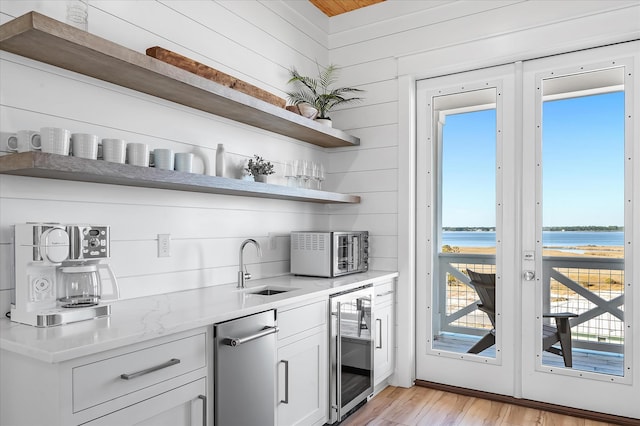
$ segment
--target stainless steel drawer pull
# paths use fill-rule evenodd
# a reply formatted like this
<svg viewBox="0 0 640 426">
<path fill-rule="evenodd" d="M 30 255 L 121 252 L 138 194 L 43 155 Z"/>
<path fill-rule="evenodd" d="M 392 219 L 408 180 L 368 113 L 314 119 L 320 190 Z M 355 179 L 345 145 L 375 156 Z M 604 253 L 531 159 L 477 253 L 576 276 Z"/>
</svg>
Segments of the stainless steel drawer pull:
<svg viewBox="0 0 640 426">
<path fill-rule="evenodd" d="M 279 331 L 279 327 L 265 327 L 260 331 L 252 335 L 240 338 L 226 337 L 228 338 L 223 339 L 223 344 L 234 347 L 238 346 L 268 335 L 276 333 Z"/>
<path fill-rule="evenodd" d="M 392 294 L 394 293 L 394 290 L 391 290 L 380 294 L 376 294 L 376 297 L 380 297 Z"/>
<path fill-rule="evenodd" d="M 289 404 L 289 361 L 285 360 L 283 360 L 279 361 L 285 365 L 285 395 L 284 399 L 281 399 L 280 402 L 285 404 Z"/>
<path fill-rule="evenodd" d="M 180 360 L 174 358 L 164 363 L 154 366 L 137 372 L 121 374 L 120 378 L 124 380 L 128 380 L 154 372 L 163 369 L 180 363 Z"/>
<path fill-rule="evenodd" d="M 198 399 L 200 399 L 202 400 L 203 408 L 202 414 L 203 420 L 202 424 L 205 426 L 207 426 L 208 425 L 207 420 L 207 397 L 204 395 L 198 395 Z"/>
</svg>

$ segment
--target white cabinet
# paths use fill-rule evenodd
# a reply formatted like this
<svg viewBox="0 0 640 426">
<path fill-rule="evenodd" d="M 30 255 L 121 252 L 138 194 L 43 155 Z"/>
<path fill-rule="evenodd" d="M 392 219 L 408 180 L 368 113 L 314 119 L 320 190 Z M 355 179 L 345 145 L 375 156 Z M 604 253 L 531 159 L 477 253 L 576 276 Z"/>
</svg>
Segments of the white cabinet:
<svg viewBox="0 0 640 426">
<path fill-rule="evenodd" d="M 206 425 L 208 405 L 206 396 L 210 394 L 207 378 L 210 354 L 207 343 L 210 339 L 209 330 L 202 328 L 59 363 L 50 364 L 27 357 L 20 357 L 8 351 L 2 351 L 1 380 L 2 408 L 0 424 L 21 425 L 141 425 Z"/>
<path fill-rule="evenodd" d="M 376 386 L 393 374 L 395 367 L 395 279 L 375 285 L 374 314 L 375 345 L 374 356 L 374 385 Z"/>
<path fill-rule="evenodd" d="M 277 424 L 281 426 L 308 425 L 321 425 L 326 422 L 328 411 L 328 371 L 327 300 L 317 302 L 287 310 L 278 310 L 278 325 L 280 329 L 278 334 L 277 399 Z"/>
<path fill-rule="evenodd" d="M 82 425 L 99 426 L 127 425 L 146 426 L 207 426 L 207 417 L 206 378 L 195 381 L 138 403 L 84 424 Z"/>
</svg>

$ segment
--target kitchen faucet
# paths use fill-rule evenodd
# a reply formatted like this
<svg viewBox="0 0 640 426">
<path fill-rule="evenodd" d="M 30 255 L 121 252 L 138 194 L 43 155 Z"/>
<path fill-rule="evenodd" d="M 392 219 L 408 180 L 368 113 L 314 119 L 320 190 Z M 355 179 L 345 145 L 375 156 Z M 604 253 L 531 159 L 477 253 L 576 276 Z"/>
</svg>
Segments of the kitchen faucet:
<svg viewBox="0 0 640 426">
<path fill-rule="evenodd" d="M 240 245 L 239 256 L 239 262 L 238 281 L 237 288 L 245 288 L 245 281 L 251 278 L 251 274 L 244 271 L 243 254 L 244 247 L 249 243 L 253 243 L 256 247 L 258 256 L 262 258 L 262 253 L 261 248 L 259 244 L 256 240 L 252 239 L 247 239 Z"/>
</svg>

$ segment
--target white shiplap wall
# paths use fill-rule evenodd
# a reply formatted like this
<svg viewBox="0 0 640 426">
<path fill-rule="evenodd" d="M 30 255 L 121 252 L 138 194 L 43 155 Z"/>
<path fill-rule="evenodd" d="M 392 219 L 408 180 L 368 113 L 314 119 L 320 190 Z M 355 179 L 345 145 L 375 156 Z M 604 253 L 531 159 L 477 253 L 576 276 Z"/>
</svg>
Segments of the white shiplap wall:
<svg viewBox="0 0 640 426">
<path fill-rule="evenodd" d="M 257 278 L 284 274 L 289 272 L 289 243 L 287 234 L 292 231 L 329 228 L 327 207 L 319 204 L 61 181 L 0 175 L 0 311 L 8 311 L 13 285 L 11 274 L 12 243 L 11 224 L 32 221 L 46 221 L 108 224 L 112 226 L 112 265 L 120 284 L 123 299 L 230 282 L 237 278 L 238 247 L 244 238 L 257 238 L 262 244 L 264 257 L 258 258 L 252 248 L 245 250 L 249 271 Z M 327 163 L 329 159 L 325 149 L 208 114 L 5 52 L 0 52 L 0 132 L 7 132 L 51 126 L 149 144 L 153 148 L 172 148 L 177 152 L 194 152 L 197 172 L 213 173 L 216 144 L 224 143 L 229 157 L 228 176 L 237 176 L 244 161 L 255 153 L 275 162 L 278 175 L 274 182 L 283 183 L 283 162 L 288 159 L 303 158 Z M 178 52 L 283 97 L 287 79 L 286 67 L 294 65 L 303 70 L 313 66 L 315 60 L 327 62 L 327 35 L 321 31 L 309 32 L 298 24 L 298 13 L 278 2 L 190 1 L 104 1 L 90 0 L 89 32 L 140 52 L 155 44 Z M 4 23 L 31 10 L 65 21 L 65 1 L 27 1 L 1 1 L 0 21 Z M 161 233 L 171 233 L 171 258 L 157 258 L 157 236 Z M 269 243 L 269 233 L 275 235 L 275 249 Z"/>
</svg>

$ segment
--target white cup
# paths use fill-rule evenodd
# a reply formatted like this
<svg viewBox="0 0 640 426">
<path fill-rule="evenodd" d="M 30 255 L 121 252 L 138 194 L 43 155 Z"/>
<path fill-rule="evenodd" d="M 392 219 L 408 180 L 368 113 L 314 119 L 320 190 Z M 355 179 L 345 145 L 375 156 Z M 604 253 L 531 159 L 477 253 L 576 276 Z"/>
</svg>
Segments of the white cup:
<svg viewBox="0 0 640 426">
<path fill-rule="evenodd" d="M 191 173 L 193 169 L 193 163 L 194 155 L 191 153 L 175 153 L 175 170 L 178 171 Z"/>
<path fill-rule="evenodd" d="M 81 133 L 75 133 L 71 135 L 72 153 L 74 157 L 84 158 L 89 159 L 97 159 L 98 151 L 98 147 L 99 137 L 96 135 Z"/>
<path fill-rule="evenodd" d="M 119 139 L 102 139 L 102 156 L 105 161 L 117 163 L 124 164 L 126 159 L 126 148 L 127 144 L 125 140 Z"/>
<path fill-rule="evenodd" d="M 37 131 L 29 130 L 20 130 L 14 135 L 9 136 L 7 140 L 7 147 L 9 151 L 14 152 L 25 152 L 33 150 L 41 150 L 41 139 L 40 135 Z"/>
<path fill-rule="evenodd" d="M 154 164 L 155 168 L 169 170 L 174 170 L 174 154 L 173 150 L 169 149 L 154 149 Z"/>
<path fill-rule="evenodd" d="M 128 143 L 126 148 L 127 156 L 126 163 L 133 165 L 147 167 L 149 166 L 149 148 L 147 144 L 141 143 Z"/>
<path fill-rule="evenodd" d="M 4 145 L 3 150 L 5 150 L 8 152 L 17 152 L 18 148 L 18 140 L 16 132 L 11 134 L 9 134 L 5 142 L 5 147 Z"/>
<path fill-rule="evenodd" d="M 70 131 L 66 129 L 50 127 L 44 127 L 40 129 L 41 146 L 42 152 L 51 153 L 62 155 L 69 155 L 70 141 Z"/>
</svg>

